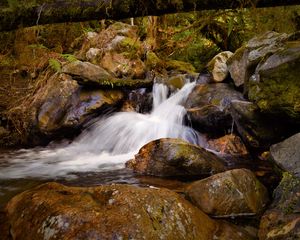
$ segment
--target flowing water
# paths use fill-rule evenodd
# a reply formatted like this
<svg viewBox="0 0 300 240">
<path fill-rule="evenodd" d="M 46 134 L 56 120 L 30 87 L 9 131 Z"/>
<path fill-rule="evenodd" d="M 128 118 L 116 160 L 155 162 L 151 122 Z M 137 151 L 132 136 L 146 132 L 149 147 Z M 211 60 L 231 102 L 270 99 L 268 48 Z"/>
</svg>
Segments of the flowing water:
<svg viewBox="0 0 300 240">
<path fill-rule="evenodd" d="M 153 88 L 153 111 L 149 114 L 142 114 L 134 112 L 120 112 L 104 118 L 100 119 L 70 144 L 66 146 L 40 148 L 4 153 L 0 154 L 0 198 L 6 192 L 10 192 L 20 185 L 20 182 L 31 185 L 31 180 L 34 183 L 48 180 L 64 179 L 60 181 L 72 180 L 76 183 L 82 182 L 84 178 L 86 183 L 91 185 L 103 183 L 118 182 L 135 182 L 132 173 L 124 168 L 125 162 L 133 157 L 141 147 L 150 141 L 161 138 L 181 138 L 194 144 L 198 144 L 200 140 L 199 134 L 195 132 L 191 127 L 184 126 L 184 119 L 186 111 L 182 104 L 186 99 L 194 87 L 196 83 L 187 83 L 182 89 L 169 97 L 169 90 L 164 84 L 155 84 Z"/>
</svg>

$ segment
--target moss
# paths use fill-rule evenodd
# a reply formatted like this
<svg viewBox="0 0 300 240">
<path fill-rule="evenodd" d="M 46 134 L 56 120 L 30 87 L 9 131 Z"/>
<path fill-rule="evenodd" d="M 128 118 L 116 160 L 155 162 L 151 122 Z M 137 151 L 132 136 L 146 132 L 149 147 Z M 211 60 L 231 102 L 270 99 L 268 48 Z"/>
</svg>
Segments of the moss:
<svg viewBox="0 0 300 240">
<path fill-rule="evenodd" d="M 140 41 L 138 39 L 134 39 L 127 37 L 126 37 L 120 41 L 119 45 L 122 50 L 123 51 L 134 54 L 138 51 L 141 47 Z"/>
<path fill-rule="evenodd" d="M 175 70 L 184 73 L 195 73 L 196 70 L 195 69 L 192 64 L 189 63 L 176 60 L 170 60 L 166 61 L 166 66 L 167 70 Z"/>
<path fill-rule="evenodd" d="M 276 54 L 276 57 L 283 60 L 288 59 L 285 63 L 277 62 L 276 58 L 267 60 L 263 66 L 271 63 L 272 67 L 265 69 L 261 68 L 258 72 L 259 76 L 259 80 L 253 80 L 249 82 L 249 90 L 248 97 L 257 104 L 262 112 L 285 115 L 300 122 L 300 83 L 299 78 L 300 70 L 299 72 L 300 56 L 299 51 L 285 50 Z"/>
<path fill-rule="evenodd" d="M 300 188 L 300 179 L 295 177 L 291 174 L 287 172 L 284 172 L 282 176 L 283 176 L 281 181 L 274 193 L 275 201 L 276 205 L 286 214 L 290 214 L 294 212 L 294 211 L 300 204 L 300 200 L 298 196 L 297 197 L 297 192 L 299 192 Z"/>
</svg>

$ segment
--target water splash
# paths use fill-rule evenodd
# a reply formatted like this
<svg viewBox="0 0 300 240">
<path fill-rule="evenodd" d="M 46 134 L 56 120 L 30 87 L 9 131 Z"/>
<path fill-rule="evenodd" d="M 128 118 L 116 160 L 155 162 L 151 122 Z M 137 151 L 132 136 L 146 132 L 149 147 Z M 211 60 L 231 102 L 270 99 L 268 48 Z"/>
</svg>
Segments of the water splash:
<svg viewBox="0 0 300 240">
<path fill-rule="evenodd" d="M 84 131 L 74 142 L 67 146 L 63 147 L 40 149 L 23 150 L 10 156 L 5 156 L 8 160 L 0 165 L 0 179 L 33 177 L 46 178 L 51 178 L 69 175 L 73 173 L 105 171 L 124 168 L 124 163 L 133 157 L 143 145 L 155 139 L 168 137 L 173 138 L 180 138 L 195 144 L 199 143 L 199 135 L 192 129 L 183 125 L 184 119 L 186 112 L 185 108 L 181 105 L 186 99 L 194 87 L 196 83 L 188 83 L 180 90 L 168 98 L 168 88 L 162 84 L 155 84 L 153 91 L 153 110 L 151 114 L 141 114 L 134 112 L 120 112 L 106 118 L 101 119 L 90 128 Z"/>
</svg>

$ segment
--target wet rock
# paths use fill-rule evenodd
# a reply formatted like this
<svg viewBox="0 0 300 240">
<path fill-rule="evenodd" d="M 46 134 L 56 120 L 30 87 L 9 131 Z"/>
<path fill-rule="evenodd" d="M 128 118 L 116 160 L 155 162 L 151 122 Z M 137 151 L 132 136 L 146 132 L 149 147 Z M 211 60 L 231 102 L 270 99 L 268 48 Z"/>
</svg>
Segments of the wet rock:
<svg viewBox="0 0 300 240">
<path fill-rule="evenodd" d="M 217 174 L 202 180 L 197 181 L 188 186 L 186 190 L 187 197 L 198 207 L 203 211 L 208 214 L 220 217 L 247 215 L 255 215 L 261 213 L 268 201 L 268 194 L 266 188 L 259 182 L 251 171 L 244 169 L 236 169 Z"/>
<path fill-rule="evenodd" d="M 83 88 L 74 80 L 69 75 L 63 74 L 55 74 L 47 80 L 47 83 L 43 86 L 30 98 L 23 103 L 27 108 L 21 108 L 24 112 L 20 112 L 22 118 L 28 132 L 28 140 L 32 145 L 43 143 L 45 140 L 45 143 L 55 137 L 59 137 L 74 133 L 93 117 L 110 108 L 114 107 L 123 97 L 123 93 L 115 90 L 107 90 L 109 91 L 87 89 Z"/>
<path fill-rule="evenodd" d="M 233 54 L 233 53 L 229 51 L 225 51 L 218 54 L 208 63 L 206 67 L 211 74 L 212 76 L 212 80 L 215 82 L 222 82 L 225 80 L 229 73 L 227 65 L 227 61 Z"/>
<path fill-rule="evenodd" d="M 135 79 L 140 78 L 144 78 L 145 76 L 145 66 L 143 62 L 139 59 L 131 59 L 127 58 L 124 54 L 120 53 L 111 52 L 107 52 L 103 57 L 100 62 L 100 65 L 105 69 L 110 72 L 114 74 L 114 76 L 121 78 L 122 77 L 129 77 Z"/>
<path fill-rule="evenodd" d="M 300 178 L 300 133 L 299 133 L 287 139 L 282 142 L 272 145 L 270 149 L 270 154 L 273 160 L 283 169 L 291 173 Z"/>
<path fill-rule="evenodd" d="M 274 53 L 279 50 L 282 49 L 289 36 L 284 33 L 282 34 L 270 31 L 261 35 L 250 40 L 247 44 L 236 51 L 233 56 L 229 59 L 227 63 L 228 67 L 231 77 L 234 81 L 235 85 L 238 87 L 248 83 L 249 77 L 253 74 L 258 63 L 264 58 L 270 54 Z M 245 92 L 247 92 L 247 86 L 245 86 Z"/>
<path fill-rule="evenodd" d="M 55 183 L 47 183 L 15 196 L 6 207 L 7 220 L 10 226 L 10 234 L 13 239 L 35 240 L 46 239 L 157 239 L 197 239 L 201 240 L 214 239 L 226 239 L 218 237 L 229 231 L 233 232 L 229 224 L 220 224 L 216 221 L 211 219 L 177 194 L 165 189 L 139 188 L 126 185 L 115 185 L 84 188 L 76 187 L 68 187 Z M 233 239 L 249 239 L 241 233 L 242 237 Z"/>
<path fill-rule="evenodd" d="M 128 100 L 131 104 L 135 112 L 143 113 L 147 113 L 151 112 L 153 103 L 153 97 L 152 92 L 148 91 L 144 88 L 139 89 L 133 90 L 128 94 Z"/>
<path fill-rule="evenodd" d="M 241 138 L 233 134 L 229 134 L 217 139 L 212 139 L 208 141 L 208 144 L 209 148 L 222 154 L 229 154 L 235 156 L 241 156 L 248 155 L 249 153 L 246 147 L 242 141 Z"/>
<path fill-rule="evenodd" d="M 284 50 L 278 51 L 260 63 L 256 69 L 255 74 L 249 79 L 249 91 L 248 96 L 250 100 L 256 103 L 262 112 L 289 119 L 296 121 L 300 124 L 300 86 L 299 77 L 300 71 L 299 67 L 300 61 L 300 40 L 297 47 L 286 47 Z"/>
<path fill-rule="evenodd" d="M 254 103 L 245 101 L 234 100 L 231 103 L 230 111 L 235 123 L 238 132 L 246 144 L 254 148 L 267 148 L 273 143 L 280 141 L 285 136 L 289 135 L 291 130 L 290 125 L 277 119 L 275 122 L 273 117 L 263 114 L 260 110 Z"/>
<path fill-rule="evenodd" d="M 299 239 L 300 235 L 300 180 L 288 173 L 284 173 L 281 181 L 279 185 L 275 190 L 273 194 L 274 198 L 273 202 L 269 208 L 264 214 L 261 220 L 260 224 L 259 235 L 259 239 L 264 240 L 286 240 Z"/>
<path fill-rule="evenodd" d="M 185 106 L 188 110 L 188 116 L 190 119 L 193 127 L 201 132 L 206 131 L 211 134 L 215 134 L 227 132 L 231 128 L 232 124 L 232 118 L 230 114 L 229 109 L 231 101 L 235 100 L 239 100 L 243 99 L 242 94 L 232 88 L 228 84 L 222 83 L 218 83 L 216 84 L 200 84 L 195 87 L 188 97 Z"/>
<path fill-rule="evenodd" d="M 225 169 L 222 159 L 210 152 L 202 148 L 179 139 L 164 138 L 153 141 L 145 145 L 140 149 L 138 154 L 136 154 L 134 159 L 127 162 L 125 166 L 132 169 L 137 173 L 145 175 L 162 176 L 200 176 L 209 175 L 224 171 Z"/>
</svg>

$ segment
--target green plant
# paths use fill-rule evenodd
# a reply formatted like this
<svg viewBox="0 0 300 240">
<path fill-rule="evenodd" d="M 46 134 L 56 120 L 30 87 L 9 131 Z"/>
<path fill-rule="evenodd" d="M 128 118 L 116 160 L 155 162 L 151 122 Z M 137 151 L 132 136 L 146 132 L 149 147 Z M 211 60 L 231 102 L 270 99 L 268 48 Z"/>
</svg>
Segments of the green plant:
<svg viewBox="0 0 300 240">
<path fill-rule="evenodd" d="M 78 60 L 74 55 L 70 54 L 61 54 L 61 56 L 69 62 L 74 62 Z"/>
<path fill-rule="evenodd" d="M 51 58 L 49 60 L 49 65 L 51 69 L 57 72 L 61 72 L 61 64 L 57 59 Z"/>
</svg>

